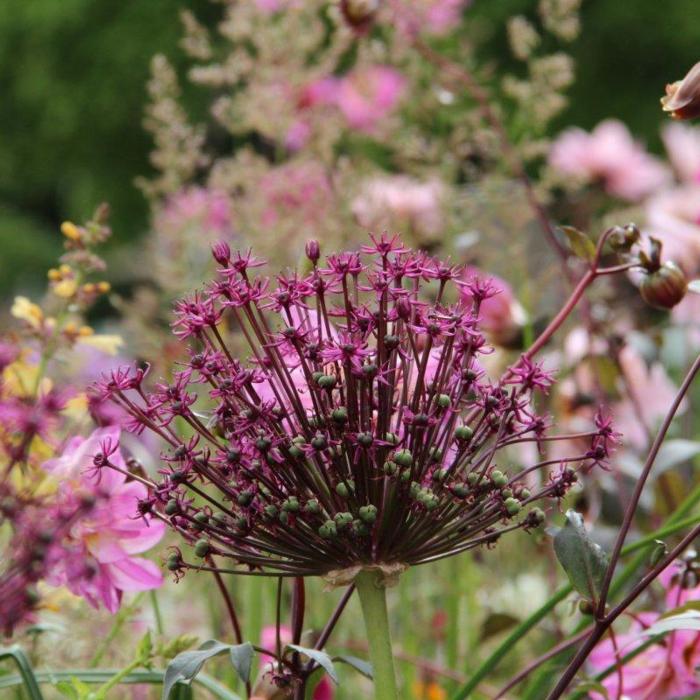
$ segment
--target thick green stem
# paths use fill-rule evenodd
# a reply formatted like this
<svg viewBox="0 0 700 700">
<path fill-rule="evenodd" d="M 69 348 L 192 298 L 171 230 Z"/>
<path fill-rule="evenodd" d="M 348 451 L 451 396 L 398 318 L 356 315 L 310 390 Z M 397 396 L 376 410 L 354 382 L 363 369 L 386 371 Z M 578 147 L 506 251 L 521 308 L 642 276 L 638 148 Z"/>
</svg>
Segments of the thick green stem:
<svg viewBox="0 0 700 700">
<path fill-rule="evenodd" d="M 370 658 L 372 664 L 375 690 L 375 700 L 398 700 L 398 695 L 391 642 L 386 601 L 386 592 L 380 573 L 372 571 L 361 571 L 356 578 L 355 583 L 359 595 L 366 629 Z"/>
</svg>

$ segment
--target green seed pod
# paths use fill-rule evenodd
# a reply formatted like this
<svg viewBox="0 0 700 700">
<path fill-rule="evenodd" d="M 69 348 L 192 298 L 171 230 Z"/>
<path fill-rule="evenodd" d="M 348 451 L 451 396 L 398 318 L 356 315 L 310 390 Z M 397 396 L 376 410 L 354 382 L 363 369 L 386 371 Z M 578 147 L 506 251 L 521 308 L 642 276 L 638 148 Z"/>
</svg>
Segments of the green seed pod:
<svg viewBox="0 0 700 700">
<path fill-rule="evenodd" d="M 384 440 L 391 445 L 395 445 L 398 444 L 399 439 L 397 435 L 393 433 L 387 432 L 384 437 Z"/>
<path fill-rule="evenodd" d="M 469 492 L 469 489 L 467 485 L 463 483 L 457 483 L 452 486 L 452 493 L 459 498 L 463 498 L 467 496 Z"/>
<path fill-rule="evenodd" d="M 263 511 L 265 516 L 270 519 L 274 519 L 278 514 L 278 510 L 275 505 L 269 504 L 264 507 Z"/>
<path fill-rule="evenodd" d="M 332 375 L 322 375 L 317 381 L 318 386 L 323 389 L 330 390 L 334 388 L 337 382 L 336 377 Z"/>
<path fill-rule="evenodd" d="M 580 613 L 584 615 L 589 616 L 594 615 L 595 609 L 591 601 L 583 599 L 580 599 L 578 605 Z"/>
<path fill-rule="evenodd" d="M 512 498 L 513 496 L 513 490 L 509 488 L 505 488 L 501 490 L 501 496 L 505 499 Z"/>
<path fill-rule="evenodd" d="M 193 520 L 192 527 L 197 530 L 201 530 L 207 525 L 210 520 L 206 513 L 200 512 L 195 514 Z"/>
<path fill-rule="evenodd" d="M 295 459 L 299 459 L 304 457 L 304 453 L 302 449 L 298 446 L 297 445 L 293 445 L 289 448 L 289 452 L 291 456 Z"/>
<path fill-rule="evenodd" d="M 334 522 L 338 528 L 343 528 L 351 523 L 354 519 L 351 513 L 347 512 L 339 512 L 334 517 Z"/>
<path fill-rule="evenodd" d="M 169 557 L 166 563 L 166 567 L 169 571 L 173 572 L 179 570 L 181 566 L 181 559 L 176 555 L 172 557 Z"/>
<path fill-rule="evenodd" d="M 413 463 L 413 457 L 410 451 L 405 449 L 395 453 L 392 460 L 402 467 L 411 467 Z"/>
<path fill-rule="evenodd" d="M 504 501 L 504 505 L 508 514 L 512 516 L 516 515 L 520 511 L 521 507 L 520 502 L 516 499 L 512 498 L 508 498 Z"/>
<path fill-rule="evenodd" d="M 343 498 L 347 498 L 350 492 L 348 487 L 345 483 L 341 482 L 336 485 L 335 490 L 337 494 Z"/>
<path fill-rule="evenodd" d="M 528 523 L 535 527 L 540 525 L 545 522 L 546 516 L 543 510 L 537 507 L 529 510 L 527 517 Z"/>
<path fill-rule="evenodd" d="M 392 461 L 386 461 L 383 466 L 383 470 L 386 475 L 391 476 L 395 475 L 398 469 L 398 465 Z"/>
<path fill-rule="evenodd" d="M 320 513 L 321 509 L 319 503 L 316 499 L 312 499 L 307 502 L 304 507 L 304 510 L 306 513 L 314 515 Z"/>
<path fill-rule="evenodd" d="M 289 521 L 290 517 L 288 512 L 283 510 L 279 514 L 278 519 L 281 524 L 286 525 L 290 522 Z"/>
<path fill-rule="evenodd" d="M 194 548 L 194 552 L 197 557 L 202 558 L 206 557 L 211 551 L 211 547 L 207 539 L 199 539 L 195 544 Z"/>
<path fill-rule="evenodd" d="M 411 476 L 411 472 L 410 467 L 409 469 L 405 469 L 401 472 L 400 476 L 400 480 L 403 482 L 407 482 L 410 480 Z"/>
<path fill-rule="evenodd" d="M 649 566 L 653 568 L 665 557 L 668 552 L 668 548 L 666 544 L 662 541 L 658 539 L 654 541 L 654 548 L 650 554 L 649 559 Z"/>
<path fill-rule="evenodd" d="M 360 433 L 357 437 L 358 443 L 363 447 L 368 448 L 372 445 L 374 440 L 372 434 L 368 432 Z"/>
<path fill-rule="evenodd" d="M 335 522 L 333 520 L 329 520 L 319 527 L 318 532 L 321 537 L 325 539 L 331 539 L 337 536 L 337 530 Z"/>
<path fill-rule="evenodd" d="M 444 481 L 448 474 L 448 470 L 443 468 L 435 470 L 432 474 L 432 479 L 435 481 L 440 482 Z"/>
<path fill-rule="evenodd" d="M 410 496 L 417 499 L 418 498 L 421 491 L 420 485 L 417 481 L 412 481 L 410 485 L 409 492 Z"/>
<path fill-rule="evenodd" d="M 438 462 L 442 460 L 443 454 L 443 450 L 433 445 L 430 449 L 429 455 L 432 462 Z"/>
<path fill-rule="evenodd" d="M 320 451 L 326 449 L 328 445 L 326 438 L 322 435 L 318 435 L 311 440 L 311 444 L 313 448 Z"/>
<path fill-rule="evenodd" d="M 472 439 L 473 434 L 473 430 L 468 426 L 461 426 L 455 429 L 454 436 L 456 440 L 466 442 Z"/>
<path fill-rule="evenodd" d="M 505 486 L 509 481 L 508 477 L 499 470 L 493 470 L 490 475 L 491 481 L 496 487 L 501 488 Z"/>
<path fill-rule="evenodd" d="M 346 407 L 339 407 L 334 409 L 331 416 L 334 422 L 342 425 L 347 422 L 348 418 L 348 413 Z"/>
<path fill-rule="evenodd" d="M 451 405 L 451 400 L 449 395 L 445 394 L 440 394 L 437 398 L 436 402 L 439 408 L 444 409 L 448 409 Z"/>
<path fill-rule="evenodd" d="M 297 496 L 291 496 L 282 503 L 282 511 L 289 513 L 297 513 L 300 509 L 300 505 Z"/>
<path fill-rule="evenodd" d="M 177 514 L 180 510 L 178 502 L 176 499 L 169 499 L 164 508 L 164 514 L 171 516 Z"/>
<path fill-rule="evenodd" d="M 473 486 L 477 484 L 480 480 L 480 476 L 481 475 L 476 472 L 470 472 L 467 476 L 467 483 L 471 486 Z"/>
<path fill-rule="evenodd" d="M 370 505 L 359 507 L 359 517 L 364 523 L 371 524 L 375 522 L 377 517 L 377 510 L 376 506 L 370 504 Z"/>
</svg>

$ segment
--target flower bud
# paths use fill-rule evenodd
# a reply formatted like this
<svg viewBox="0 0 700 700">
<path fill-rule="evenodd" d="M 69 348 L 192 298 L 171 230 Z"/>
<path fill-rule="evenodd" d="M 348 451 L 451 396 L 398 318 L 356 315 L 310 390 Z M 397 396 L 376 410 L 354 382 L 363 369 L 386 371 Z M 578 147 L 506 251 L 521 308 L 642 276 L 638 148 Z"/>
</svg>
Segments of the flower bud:
<svg viewBox="0 0 700 700">
<path fill-rule="evenodd" d="M 212 247 L 212 254 L 216 262 L 225 267 L 230 261 L 231 250 L 228 244 L 222 241 L 218 241 Z"/>
<path fill-rule="evenodd" d="M 320 246 L 318 240 L 308 240 L 305 247 L 305 252 L 308 259 L 315 265 L 318 261 L 320 257 Z"/>
<path fill-rule="evenodd" d="M 654 272 L 648 272 L 643 278 L 640 285 L 640 293 L 645 302 L 654 308 L 663 309 L 670 309 L 683 299 L 687 291 L 687 281 L 684 273 L 673 261 L 667 261 Z"/>
<path fill-rule="evenodd" d="M 661 98 L 662 109 L 676 119 L 692 119 L 700 116 L 700 62 L 697 62 L 690 70 L 683 79 L 666 86 L 666 95 Z"/>
<path fill-rule="evenodd" d="M 380 0 L 341 0 L 340 7 L 343 16 L 349 25 L 358 30 L 365 30 L 373 20 L 379 8 L 380 4 Z"/>
</svg>

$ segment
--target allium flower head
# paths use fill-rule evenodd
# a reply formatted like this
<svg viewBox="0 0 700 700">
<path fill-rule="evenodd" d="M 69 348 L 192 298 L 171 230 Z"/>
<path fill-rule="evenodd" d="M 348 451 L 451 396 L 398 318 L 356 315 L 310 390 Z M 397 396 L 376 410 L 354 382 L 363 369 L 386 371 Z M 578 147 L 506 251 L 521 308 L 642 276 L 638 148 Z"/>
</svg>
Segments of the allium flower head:
<svg viewBox="0 0 700 700">
<path fill-rule="evenodd" d="M 391 572 L 495 543 L 504 532 L 537 527 L 545 517 L 537 502 L 561 498 L 576 480 L 577 471 L 606 460 L 613 433 L 603 419 L 588 451 L 555 462 L 540 462 L 509 473 L 504 464 L 504 448 L 515 442 L 546 440 L 546 420 L 534 411 L 535 394 L 548 390 L 553 377 L 526 354 L 496 383 L 486 379 L 478 358 L 489 349 L 479 327 L 480 307 L 498 289 L 483 278 L 464 283 L 460 269 L 406 249 L 397 238 L 382 237 L 356 251 L 319 258 L 316 245 L 310 245 L 312 271 L 306 278 L 290 273 L 273 280 L 256 275 L 258 262 L 249 255 L 224 255 L 218 248 L 219 278 L 207 290 L 177 306 L 176 333 L 190 345 L 190 360 L 150 394 L 119 371 L 95 387 L 133 414 L 133 428 L 156 431 L 169 446 L 163 454 L 164 468 L 148 503 L 194 548 L 195 562 L 177 550 L 167 564 L 177 575 L 188 568 L 213 568 L 218 557 L 229 559 L 231 572 L 299 576 L 323 574 L 340 583 L 364 566 Z M 249 359 L 237 358 L 222 329 L 235 326 L 249 347 Z M 553 466 L 532 492 L 526 486 L 530 473 Z M 461 295 L 456 280 L 470 292 Z"/>
</svg>

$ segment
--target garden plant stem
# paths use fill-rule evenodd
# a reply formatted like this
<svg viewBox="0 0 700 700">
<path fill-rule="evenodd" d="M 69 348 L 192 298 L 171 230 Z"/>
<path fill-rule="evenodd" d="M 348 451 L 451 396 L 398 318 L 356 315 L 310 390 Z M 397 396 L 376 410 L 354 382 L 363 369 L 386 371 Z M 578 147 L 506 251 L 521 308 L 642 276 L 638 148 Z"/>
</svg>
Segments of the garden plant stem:
<svg viewBox="0 0 700 700">
<path fill-rule="evenodd" d="M 364 619 L 374 680 L 374 700 L 398 700 L 398 695 L 391 642 L 386 601 L 386 590 L 379 573 L 365 570 L 360 572 L 355 579 L 355 585 L 359 595 Z"/>
</svg>

